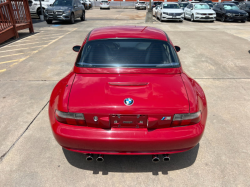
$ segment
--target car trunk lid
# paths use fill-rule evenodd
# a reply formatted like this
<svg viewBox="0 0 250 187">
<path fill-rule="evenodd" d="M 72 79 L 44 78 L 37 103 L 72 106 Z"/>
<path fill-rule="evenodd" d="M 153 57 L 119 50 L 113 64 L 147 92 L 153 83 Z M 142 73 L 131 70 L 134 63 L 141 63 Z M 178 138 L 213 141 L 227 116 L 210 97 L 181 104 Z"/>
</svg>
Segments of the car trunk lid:
<svg viewBox="0 0 250 187">
<path fill-rule="evenodd" d="M 180 74 L 76 74 L 76 76 L 71 91 L 68 106 L 69 112 L 83 113 L 88 126 L 104 128 L 118 127 L 129 128 L 164 128 L 170 126 L 174 114 L 185 113 L 189 113 L 189 105 L 187 93 Z M 129 106 L 125 104 L 125 99 L 130 97 L 133 101 L 133 104 Z"/>
</svg>

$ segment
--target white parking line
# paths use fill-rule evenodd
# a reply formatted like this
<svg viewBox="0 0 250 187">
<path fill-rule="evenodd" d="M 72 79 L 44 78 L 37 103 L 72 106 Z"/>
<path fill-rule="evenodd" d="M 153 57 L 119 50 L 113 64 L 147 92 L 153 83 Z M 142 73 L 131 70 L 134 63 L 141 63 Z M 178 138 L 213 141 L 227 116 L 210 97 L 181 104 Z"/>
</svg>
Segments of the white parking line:
<svg viewBox="0 0 250 187">
<path fill-rule="evenodd" d="M 47 40 L 45 41 L 36 42 L 32 43 L 28 43 L 15 45 L 10 44 L 10 45 L 4 47 L 11 47 L 23 45 L 26 45 L 38 43 L 48 42 L 52 40 Z"/>
<path fill-rule="evenodd" d="M 14 49 L 12 50 L 0 51 L 0 53 L 12 51 L 15 51 L 20 50 L 33 48 L 45 46 L 46 45 L 41 45 L 39 46 L 38 46 L 27 48 Z"/>
<path fill-rule="evenodd" d="M 0 63 L 1 64 L 9 63 L 22 60 L 24 59 L 16 59 L 18 60 L 14 60 L 1 62 Z"/>
<path fill-rule="evenodd" d="M 77 28 L 74 29 L 69 32 L 68 32 L 65 34 L 61 36 L 56 39 L 45 45 L 42 45 L 44 46 L 36 51 L 33 51 L 31 54 L 15 63 L 14 63 L 11 65 L 9 66 L 11 67 L 18 64 L 19 63 L 25 60 L 31 56 L 39 51 L 40 51 L 46 47 L 60 39 L 70 33 L 76 30 Z M 39 45 L 38 47 L 40 47 Z"/>
<path fill-rule="evenodd" d="M 16 54 L 7 55 L 3 56 L 0 56 L 0 58 L 7 57 L 11 56 L 25 54 L 23 53 L 18 53 Z"/>
</svg>

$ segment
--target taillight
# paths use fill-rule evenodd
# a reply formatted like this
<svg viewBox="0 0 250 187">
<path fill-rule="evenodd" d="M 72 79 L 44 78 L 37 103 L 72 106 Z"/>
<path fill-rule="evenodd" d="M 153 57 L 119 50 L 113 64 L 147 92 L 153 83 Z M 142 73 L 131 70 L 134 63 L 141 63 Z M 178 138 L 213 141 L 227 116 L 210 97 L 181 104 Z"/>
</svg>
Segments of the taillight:
<svg viewBox="0 0 250 187">
<path fill-rule="evenodd" d="M 99 4 L 102 5 L 102 3 Z"/>
<path fill-rule="evenodd" d="M 85 126 L 86 124 L 84 116 L 82 113 L 70 113 L 62 112 L 58 110 L 56 110 L 55 115 L 55 116 L 57 120 L 58 121 L 65 124 L 76 125 Z"/>
<path fill-rule="evenodd" d="M 199 112 L 188 114 L 175 114 L 172 122 L 171 126 L 183 126 L 196 124 L 200 122 L 201 118 L 201 111 L 197 111 Z"/>
</svg>

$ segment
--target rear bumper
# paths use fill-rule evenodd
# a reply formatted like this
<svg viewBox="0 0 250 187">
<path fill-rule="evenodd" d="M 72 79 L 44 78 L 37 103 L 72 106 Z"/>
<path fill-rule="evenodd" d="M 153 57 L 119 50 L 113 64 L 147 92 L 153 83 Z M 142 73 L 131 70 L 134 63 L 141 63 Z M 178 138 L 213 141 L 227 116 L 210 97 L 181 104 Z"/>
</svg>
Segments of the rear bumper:
<svg viewBox="0 0 250 187">
<path fill-rule="evenodd" d="M 105 8 L 107 9 L 110 8 L 110 5 L 100 5 L 100 8 L 106 9 Z"/>
<path fill-rule="evenodd" d="M 130 128 L 116 128 L 106 129 L 87 127 L 83 127 L 63 124 L 56 121 L 52 125 L 53 134 L 55 138 L 60 145 L 65 148 L 72 151 L 84 153 L 103 154 L 112 154 L 135 155 L 158 154 L 169 154 L 187 151 L 197 145 L 201 138 L 204 130 L 205 125 L 199 123 L 194 125 L 181 127 L 171 128 L 165 128 L 161 129 L 149 130 L 145 128 L 138 129 Z"/>
</svg>

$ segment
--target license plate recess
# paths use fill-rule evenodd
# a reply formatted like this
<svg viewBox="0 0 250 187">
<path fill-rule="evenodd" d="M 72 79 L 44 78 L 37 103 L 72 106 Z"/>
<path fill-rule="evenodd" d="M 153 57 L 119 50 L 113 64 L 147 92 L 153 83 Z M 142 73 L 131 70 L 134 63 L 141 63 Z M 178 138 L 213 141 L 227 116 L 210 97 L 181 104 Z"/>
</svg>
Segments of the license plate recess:
<svg viewBox="0 0 250 187">
<path fill-rule="evenodd" d="M 147 128 L 147 119 L 148 119 L 147 115 L 110 115 L 110 122 L 111 128 Z"/>
</svg>

